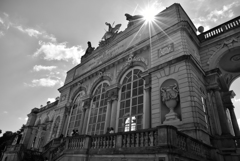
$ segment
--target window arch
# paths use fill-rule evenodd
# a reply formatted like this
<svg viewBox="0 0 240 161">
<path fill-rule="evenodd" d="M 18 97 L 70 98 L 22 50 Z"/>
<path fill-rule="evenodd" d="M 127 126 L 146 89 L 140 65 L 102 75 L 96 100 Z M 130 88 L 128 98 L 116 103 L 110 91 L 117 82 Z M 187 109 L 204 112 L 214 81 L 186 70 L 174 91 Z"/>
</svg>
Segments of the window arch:
<svg viewBox="0 0 240 161">
<path fill-rule="evenodd" d="M 122 86 L 120 92 L 120 104 L 119 113 L 118 128 L 118 132 L 134 131 L 143 128 L 143 116 L 144 94 L 143 90 L 144 86 L 144 80 L 139 75 L 143 72 L 139 69 L 134 68 L 127 72 L 123 77 L 121 81 Z"/>
<path fill-rule="evenodd" d="M 91 135 L 98 134 L 103 134 L 104 132 L 106 116 L 107 106 L 107 96 L 106 87 L 110 86 L 105 82 L 101 82 L 96 88 L 93 93 L 93 98 L 91 104 L 91 108 L 88 126 L 88 131 L 87 133 Z"/>
<path fill-rule="evenodd" d="M 83 116 L 83 105 L 82 98 L 85 94 L 84 90 L 83 92 L 82 90 L 77 96 L 74 101 L 71 111 L 71 112 L 68 128 L 68 135 L 71 135 L 71 132 L 74 130 L 72 129 L 79 130 L 80 130 L 80 123 Z"/>
</svg>

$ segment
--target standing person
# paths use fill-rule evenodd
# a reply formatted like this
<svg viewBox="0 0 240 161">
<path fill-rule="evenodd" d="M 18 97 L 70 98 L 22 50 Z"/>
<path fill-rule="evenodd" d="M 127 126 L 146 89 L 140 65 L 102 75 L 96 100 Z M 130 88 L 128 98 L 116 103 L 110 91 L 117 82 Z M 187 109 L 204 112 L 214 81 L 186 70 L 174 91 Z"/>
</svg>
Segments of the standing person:
<svg viewBox="0 0 240 161">
<path fill-rule="evenodd" d="M 111 134 L 114 133 L 114 128 L 112 126 L 109 133 Z"/>
<path fill-rule="evenodd" d="M 111 130 L 109 126 L 107 129 L 107 130 L 106 134 L 110 134 L 110 130 Z"/>
<path fill-rule="evenodd" d="M 74 128 L 71 134 L 73 136 L 75 136 L 76 132 Z"/>
<path fill-rule="evenodd" d="M 78 131 L 77 129 L 75 135 L 79 135 Z"/>
</svg>

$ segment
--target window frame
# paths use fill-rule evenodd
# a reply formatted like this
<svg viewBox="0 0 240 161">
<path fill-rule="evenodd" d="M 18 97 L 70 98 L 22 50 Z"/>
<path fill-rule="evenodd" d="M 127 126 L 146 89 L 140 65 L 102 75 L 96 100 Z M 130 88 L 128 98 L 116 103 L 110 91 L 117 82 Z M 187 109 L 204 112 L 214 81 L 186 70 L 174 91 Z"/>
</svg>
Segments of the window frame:
<svg viewBox="0 0 240 161">
<path fill-rule="evenodd" d="M 125 124 L 122 128 L 122 132 L 127 132 L 134 131 L 138 130 L 137 126 L 138 124 L 132 122 L 132 118 L 135 117 L 137 121 L 137 116 L 141 116 L 142 117 L 141 120 L 142 121 L 141 125 L 141 129 L 144 129 L 145 115 L 144 110 L 145 112 L 145 96 L 146 96 L 144 88 L 145 88 L 145 81 L 143 78 L 139 77 L 139 78 L 143 80 L 143 85 L 142 83 L 143 91 L 141 95 L 137 94 L 138 95 L 133 96 L 133 92 L 132 91 L 131 94 L 130 104 L 129 109 L 130 107 L 129 113 L 130 113 L 128 117 L 124 115 L 128 113 L 125 113 L 122 118 L 122 123 L 126 122 L 128 118 L 129 120 L 130 118 L 129 131 L 125 131 L 126 126 Z M 120 116 L 121 102 L 122 92 L 123 82 L 125 78 L 129 73 L 129 72 L 133 72 L 132 73 L 131 77 L 133 78 L 135 68 L 141 71 L 142 74 L 144 71 L 145 70 L 141 67 L 137 66 L 127 70 L 125 72 L 122 76 L 119 82 L 121 86 L 118 93 L 119 94 L 119 98 L 117 112 L 116 130 L 118 133 L 120 128 L 119 123 L 120 123 L 119 121 L 121 117 Z M 142 101 L 142 114 L 137 114 L 132 115 L 132 109 L 133 105 L 132 104 L 133 98 L 136 98 L 142 95 L 143 100 Z M 132 78 L 131 83 L 131 90 L 133 91 L 133 85 L 134 81 Z M 132 130 L 132 125 L 130 124 L 134 124 L 134 130 Z M 124 84 L 127 85 L 127 83 Z"/>
<path fill-rule="evenodd" d="M 100 133 L 97 133 L 103 131 L 102 135 L 103 134 L 105 134 L 106 130 L 106 129 L 105 125 L 106 127 L 107 114 L 107 104 L 102 106 L 101 106 L 100 102 L 104 100 L 100 99 L 102 98 L 102 86 L 103 84 L 107 84 L 107 87 L 111 86 L 110 85 L 110 83 L 106 80 L 99 82 L 95 87 L 92 93 L 92 98 L 90 104 L 90 109 L 89 111 L 87 124 L 86 133 L 87 134 L 89 135 L 96 135 Z M 100 96 L 99 101 L 99 105 L 96 116 L 97 116 L 96 121 L 97 122 L 90 123 L 91 120 L 91 115 L 93 107 L 95 102 L 94 101 L 95 93 L 98 89 L 100 85 L 101 87 L 101 91 L 99 95 Z M 104 123 L 102 120 L 99 124 L 103 124 L 101 123 L 105 124 L 103 126 L 103 130 L 101 130 L 101 125 L 100 126 L 99 128 L 100 130 L 97 130 L 98 123 L 97 119 L 98 121 L 99 117 L 99 106 L 100 108 L 106 108 L 105 115 Z M 95 129 L 94 132 L 91 130 L 90 134 L 89 134 L 89 130 L 90 124 L 91 124 L 91 129 L 93 125 L 95 126 L 94 129 Z M 104 94 L 106 94 L 107 90 L 106 90 Z M 104 99 L 107 99 L 105 96 Z M 105 105 L 106 107 L 104 107 Z M 93 134 L 91 133 L 93 132 Z"/>
</svg>

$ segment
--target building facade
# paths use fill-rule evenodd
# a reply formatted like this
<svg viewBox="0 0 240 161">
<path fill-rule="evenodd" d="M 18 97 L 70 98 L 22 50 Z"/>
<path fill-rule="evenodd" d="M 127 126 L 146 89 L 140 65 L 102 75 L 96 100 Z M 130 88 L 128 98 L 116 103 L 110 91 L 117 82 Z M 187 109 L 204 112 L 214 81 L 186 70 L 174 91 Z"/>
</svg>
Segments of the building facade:
<svg viewBox="0 0 240 161">
<path fill-rule="evenodd" d="M 174 4 L 156 15 L 156 22 L 149 25 L 139 16 L 124 15 L 129 22 L 127 27 L 123 32 L 118 32 L 121 24 L 115 26 L 105 23 L 109 27 L 96 49 L 88 41 L 88 47 L 79 64 L 67 72 L 67 76 L 64 85 L 59 89 L 60 97 L 53 103 L 48 103 L 45 107 L 33 109 L 30 114 L 20 144 L 7 147 L 2 160 L 20 160 L 24 157 L 26 149 L 32 149 L 32 158 L 64 161 L 71 160 L 94 161 L 109 160 L 120 161 L 124 160 L 133 161 L 147 160 L 156 161 L 175 161 L 208 160 L 227 161 L 240 159 L 239 143 L 240 133 L 231 98 L 235 97 L 234 92 L 229 90 L 230 85 L 240 74 L 240 16 L 210 30 L 197 35 L 197 30 L 188 16 L 179 4 Z M 77 130 L 78 134 L 72 136 L 73 130 Z"/>
</svg>

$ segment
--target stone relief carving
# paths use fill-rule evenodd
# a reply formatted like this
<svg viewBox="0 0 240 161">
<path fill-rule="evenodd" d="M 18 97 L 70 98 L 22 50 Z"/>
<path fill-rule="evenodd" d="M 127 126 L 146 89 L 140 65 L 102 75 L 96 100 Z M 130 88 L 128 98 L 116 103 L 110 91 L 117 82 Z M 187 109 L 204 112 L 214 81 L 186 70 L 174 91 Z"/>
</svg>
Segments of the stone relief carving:
<svg viewBox="0 0 240 161">
<path fill-rule="evenodd" d="M 161 92 L 162 102 L 168 107 L 170 111 L 169 113 L 165 115 L 166 119 L 164 123 L 172 121 L 179 121 L 179 117 L 178 119 L 176 112 L 175 114 L 174 110 L 176 107 L 178 103 L 179 99 L 178 100 L 179 93 L 177 84 L 176 83 L 173 85 L 171 85 L 167 87 L 161 87 Z"/>
<path fill-rule="evenodd" d="M 113 79 L 113 73 L 107 72 L 99 72 L 97 76 L 94 80 L 93 82 L 95 82 L 101 77 L 106 76 L 110 78 L 112 81 Z"/>
<path fill-rule="evenodd" d="M 172 43 L 170 44 L 169 44 L 165 46 L 158 50 L 158 53 L 159 57 L 163 56 L 170 53 L 174 51 L 174 44 Z"/>
<path fill-rule="evenodd" d="M 225 47 L 229 48 L 233 46 L 235 44 L 233 43 L 239 42 L 240 36 L 239 34 L 238 36 L 232 37 L 229 39 L 222 42 L 224 43 L 218 43 L 216 47 L 218 49 L 216 50 L 215 50 L 209 59 L 207 63 L 209 65 L 213 58 L 218 52 L 220 50 L 224 48 Z"/>
<path fill-rule="evenodd" d="M 65 100 L 67 95 L 65 94 L 63 95 L 62 95 L 60 100 L 61 102 Z"/>
</svg>

